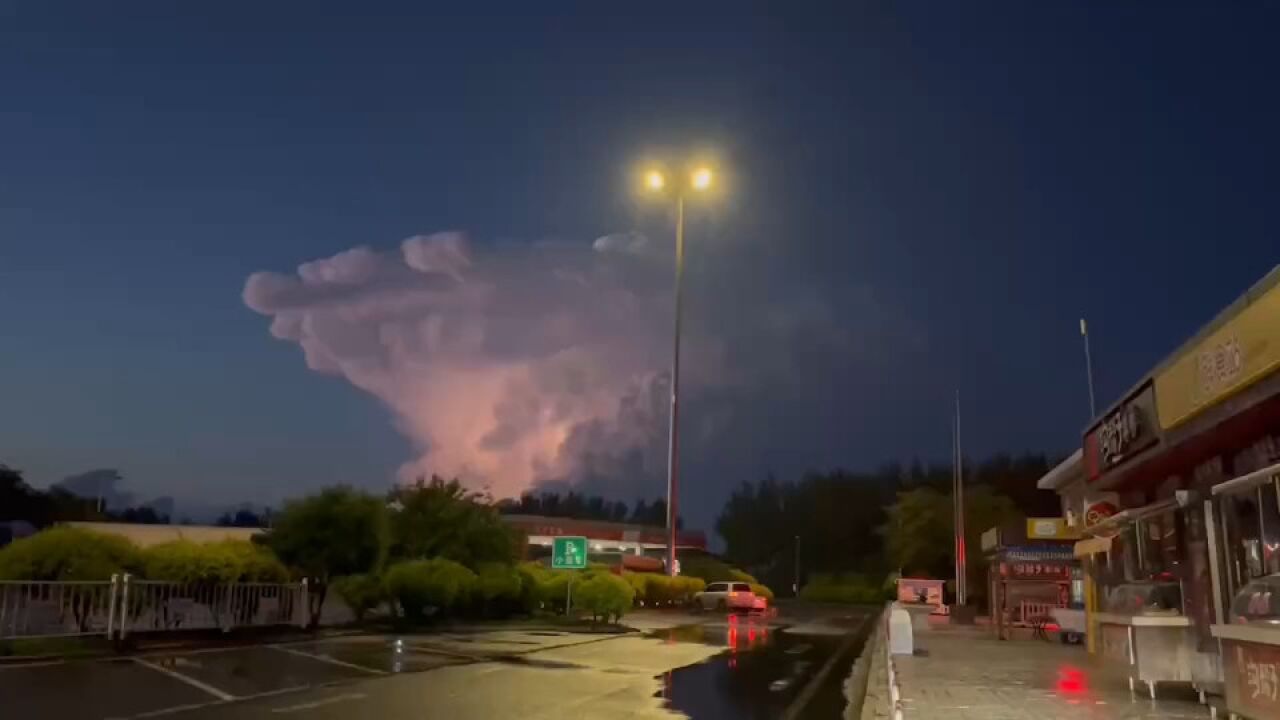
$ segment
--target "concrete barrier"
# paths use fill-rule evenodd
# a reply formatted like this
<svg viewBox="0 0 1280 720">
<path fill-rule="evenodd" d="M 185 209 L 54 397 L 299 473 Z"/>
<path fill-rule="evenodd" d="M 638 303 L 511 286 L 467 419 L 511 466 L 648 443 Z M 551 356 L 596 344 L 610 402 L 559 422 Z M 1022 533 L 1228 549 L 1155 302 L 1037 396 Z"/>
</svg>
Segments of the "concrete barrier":
<svg viewBox="0 0 1280 720">
<path fill-rule="evenodd" d="M 888 625 L 888 632 L 889 654 L 894 655 L 912 655 L 914 651 L 913 632 L 913 626 L 911 614 L 906 610 L 895 605 L 889 612 Z"/>
</svg>

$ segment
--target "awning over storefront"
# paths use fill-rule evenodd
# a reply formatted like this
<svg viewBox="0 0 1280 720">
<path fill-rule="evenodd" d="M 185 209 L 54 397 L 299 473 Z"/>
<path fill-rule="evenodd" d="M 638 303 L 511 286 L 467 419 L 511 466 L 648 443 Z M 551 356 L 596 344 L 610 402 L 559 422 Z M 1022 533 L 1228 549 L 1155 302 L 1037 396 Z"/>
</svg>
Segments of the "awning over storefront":
<svg viewBox="0 0 1280 720">
<path fill-rule="evenodd" d="M 1280 474 L 1280 462 L 1268 467 L 1240 476 L 1214 486 L 1211 491 L 1213 495 L 1234 494 L 1246 492 L 1266 483 L 1271 482 L 1273 478 Z"/>
<path fill-rule="evenodd" d="M 1108 536 L 1102 537 L 1094 537 L 1078 541 L 1074 546 L 1074 555 L 1076 558 L 1087 557 L 1096 554 L 1109 551 L 1112 543 L 1112 538 Z"/>
</svg>

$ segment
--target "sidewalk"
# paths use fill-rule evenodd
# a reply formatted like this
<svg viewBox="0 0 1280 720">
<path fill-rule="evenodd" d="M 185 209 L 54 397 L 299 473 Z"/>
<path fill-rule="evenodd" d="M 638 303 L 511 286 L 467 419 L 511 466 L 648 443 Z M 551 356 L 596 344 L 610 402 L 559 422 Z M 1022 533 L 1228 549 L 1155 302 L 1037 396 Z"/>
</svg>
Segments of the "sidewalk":
<svg viewBox="0 0 1280 720">
<path fill-rule="evenodd" d="M 1033 639 L 997 641 L 988 628 L 937 625 L 915 635 L 915 647 L 926 651 L 928 656 L 894 656 L 905 720 L 1064 720 L 1209 719 L 1209 707 L 1200 705 L 1191 689 L 1173 684 L 1159 687 L 1157 701 L 1151 701 L 1145 691 L 1131 695 L 1126 677 L 1107 671 L 1080 646 Z"/>
</svg>

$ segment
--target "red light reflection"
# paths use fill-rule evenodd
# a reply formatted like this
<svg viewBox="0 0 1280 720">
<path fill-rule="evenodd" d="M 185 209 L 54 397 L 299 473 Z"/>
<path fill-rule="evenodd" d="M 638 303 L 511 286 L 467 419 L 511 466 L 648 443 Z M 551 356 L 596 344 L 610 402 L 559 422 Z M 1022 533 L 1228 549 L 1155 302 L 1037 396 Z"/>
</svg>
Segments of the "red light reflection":
<svg viewBox="0 0 1280 720">
<path fill-rule="evenodd" d="M 728 630 L 728 643 L 732 652 L 736 653 L 738 646 L 738 628 L 731 626 Z"/>
<path fill-rule="evenodd" d="M 1066 695 L 1074 695 L 1081 694 L 1087 691 L 1087 683 L 1085 675 L 1083 671 L 1073 666 L 1064 666 L 1058 669 L 1058 678 L 1056 682 L 1056 688 L 1059 693 Z"/>
</svg>

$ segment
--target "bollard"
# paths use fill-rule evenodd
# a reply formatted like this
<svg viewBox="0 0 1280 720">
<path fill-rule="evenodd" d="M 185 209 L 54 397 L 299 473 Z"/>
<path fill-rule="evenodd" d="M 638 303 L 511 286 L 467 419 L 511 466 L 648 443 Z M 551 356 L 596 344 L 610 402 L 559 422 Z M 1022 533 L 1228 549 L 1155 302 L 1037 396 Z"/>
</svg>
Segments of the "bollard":
<svg viewBox="0 0 1280 720">
<path fill-rule="evenodd" d="M 889 624 L 889 651 L 891 655 L 913 655 L 913 639 L 912 620 L 910 614 L 900 607 L 896 607 L 890 611 Z"/>
</svg>

